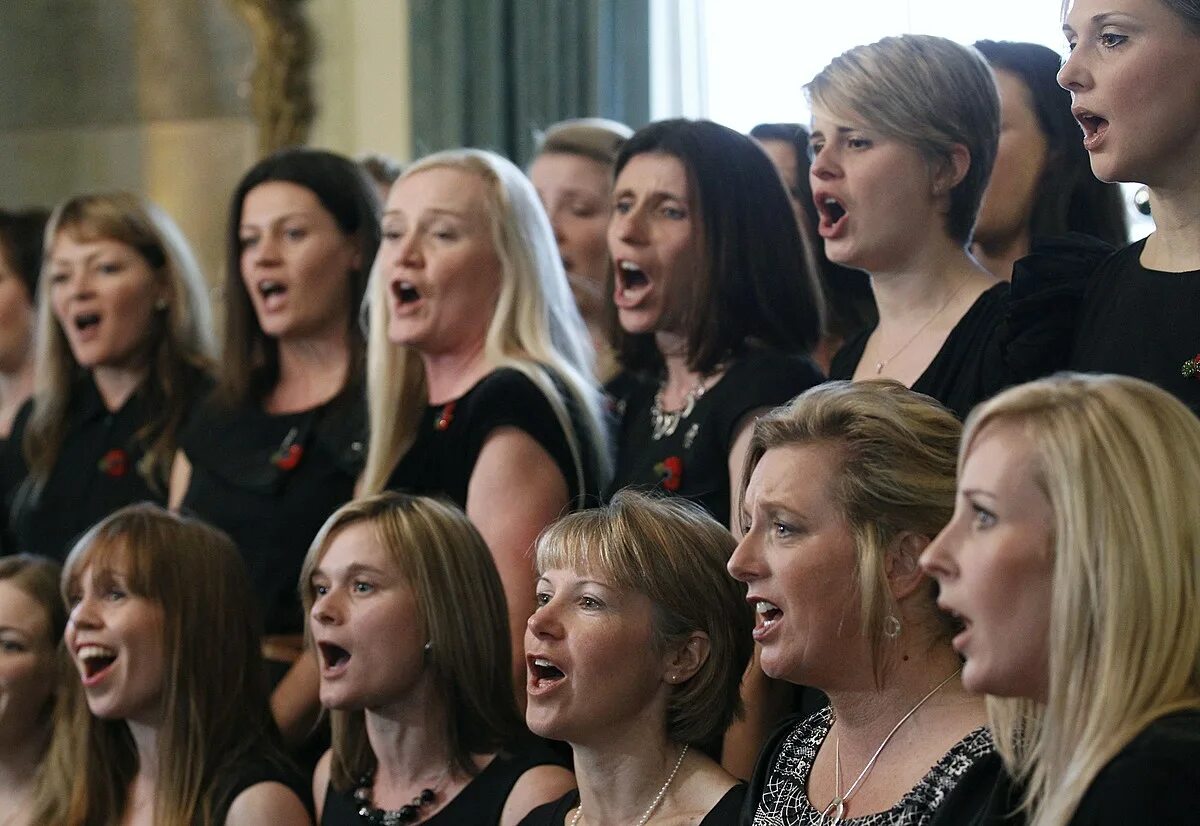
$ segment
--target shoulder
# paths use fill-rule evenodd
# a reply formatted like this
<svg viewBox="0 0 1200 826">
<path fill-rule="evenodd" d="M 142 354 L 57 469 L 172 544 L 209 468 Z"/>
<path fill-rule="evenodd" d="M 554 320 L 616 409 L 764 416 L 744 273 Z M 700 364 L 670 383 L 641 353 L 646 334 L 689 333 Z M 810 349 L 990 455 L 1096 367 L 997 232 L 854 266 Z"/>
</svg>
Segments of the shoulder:
<svg viewBox="0 0 1200 826">
<path fill-rule="evenodd" d="M 711 402 L 713 413 L 728 442 L 732 442 L 737 428 L 747 413 L 764 408 L 772 408 L 786 403 L 804 391 L 824 381 L 824 377 L 808 357 L 786 354 L 775 351 L 758 351 L 734 362 L 716 385 L 709 392 L 713 397 Z"/>
<path fill-rule="evenodd" d="M 266 751 L 237 760 L 223 770 L 215 786 L 214 820 L 221 823 L 221 814 L 225 812 L 225 821 L 232 826 L 269 822 L 304 824 L 311 822 L 311 799 L 307 785 L 285 757 Z"/>
<path fill-rule="evenodd" d="M 264 823 L 309 824 L 313 822 L 308 809 L 294 790 L 280 781 L 269 781 L 253 784 L 239 793 L 230 806 L 224 822 L 228 826 L 257 826 Z"/>
<path fill-rule="evenodd" d="M 573 789 L 556 799 L 538 806 L 531 811 L 519 821 L 518 826 L 563 826 L 566 822 L 566 814 L 579 803 L 579 795 L 577 789 Z"/>
<path fill-rule="evenodd" d="M 518 778 L 507 798 L 501 823 L 517 823 L 534 809 L 552 801 L 558 800 L 565 794 L 575 789 L 576 783 L 574 775 L 564 767 L 551 764 L 542 764 L 527 769 Z"/>
<path fill-rule="evenodd" d="M 866 343 L 876 327 L 873 325 L 860 331 L 845 341 L 835 354 L 831 362 L 829 379 L 846 380 L 851 379 L 865 351 Z"/>
</svg>

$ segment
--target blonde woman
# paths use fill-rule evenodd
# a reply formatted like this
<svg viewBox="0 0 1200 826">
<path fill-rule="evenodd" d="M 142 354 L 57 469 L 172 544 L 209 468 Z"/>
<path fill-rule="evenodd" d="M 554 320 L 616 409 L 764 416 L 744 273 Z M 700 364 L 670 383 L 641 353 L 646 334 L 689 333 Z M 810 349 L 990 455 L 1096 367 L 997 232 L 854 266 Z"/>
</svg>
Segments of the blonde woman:
<svg viewBox="0 0 1200 826">
<path fill-rule="evenodd" d="M 237 550 L 227 536 L 197 521 L 175 516 L 154 505 L 144 504 L 122 508 L 89 530 L 73 549 L 63 569 L 62 592 L 70 610 L 65 639 L 86 698 L 71 727 L 85 745 L 74 770 L 67 823 L 88 826 L 211 826 L 271 823 L 308 824 L 307 789 L 277 750 L 278 736 L 270 715 L 250 588 Z"/>
<path fill-rule="evenodd" d="M 1033 826 L 1098 826 L 1141 822 L 1167 826 L 1195 824 L 1200 798 L 1200 526 L 1190 505 L 1191 492 L 1200 489 L 1200 423 L 1179 400 L 1146 382 L 1128 377 L 1064 375 L 1010 389 L 978 408 L 967 423 L 960 459 L 958 500 L 953 521 L 923 555 L 922 566 L 940 582 L 939 604 L 964 624 L 953 645 L 965 661 L 962 681 L 969 690 L 989 694 L 989 714 L 999 750 L 1017 789 L 996 788 L 986 823 L 1007 822 L 1014 809 Z"/>
<path fill-rule="evenodd" d="M 540 530 L 566 510 L 586 505 L 609 477 L 605 432 L 587 332 L 573 301 L 549 223 L 530 181 L 512 164 L 495 154 L 476 150 L 458 150 L 429 156 L 411 165 L 391 190 L 382 223 L 383 235 L 369 290 L 368 382 L 370 441 L 361 489 L 370 494 L 386 488 L 447 497 L 465 510 L 492 550 L 505 589 L 514 651 L 519 651 L 525 620 L 532 610 L 534 573 L 529 551 Z"/>
<path fill-rule="evenodd" d="M 760 663 L 767 676 L 824 690 L 831 705 L 817 713 L 785 722 L 768 742 L 751 782 L 747 812 L 756 826 L 836 824 L 921 826 L 931 823 L 960 777 L 993 750 L 982 699 L 966 693 L 960 679 L 961 664 L 950 643 L 955 627 L 937 610 L 935 584 L 917 568 L 918 556 L 949 519 L 953 508 L 955 459 L 961 426 L 947 408 L 894 382 L 832 382 L 812 389 L 755 423 L 743 479 L 742 540 L 728 565 L 733 576 L 746 583 L 759 618 L 753 636 L 761 647 Z M 954 816 L 965 819 L 977 800 L 965 802 Z"/>
<path fill-rule="evenodd" d="M 572 775 L 546 747 L 532 742 L 524 728 L 510 686 L 510 654 L 503 591 L 487 546 L 461 510 L 441 501 L 389 492 L 346 504 L 327 521 L 305 560 L 300 587 L 309 613 L 309 635 L 320 666 L 320 695 L 333 720 L 333 748 L 320 760 L 312 782 L 320 822 L 326 826 L 353 826 L 360 823 L 489 824 L 513 826 L 531 809 L 574 786 Z"/>
<path fill-rule="evenodd" d="M 91 524 L 125 504 L 145 500 L 165 502 L 169 469 L 184 420 L 209 383 L 206 374 L 211 346 L 211 318 L 204 282 L 185 240 L 165 212 L 135 196 L 121 193 L 77 196 L 57 206 L 46 228 L 46 260 L 39 287 L 35 394 L 18 415 L 0 466 L 0 480 L 10 517 L 11 549 L 63 559 L 73 540 Z"/>
</svg>

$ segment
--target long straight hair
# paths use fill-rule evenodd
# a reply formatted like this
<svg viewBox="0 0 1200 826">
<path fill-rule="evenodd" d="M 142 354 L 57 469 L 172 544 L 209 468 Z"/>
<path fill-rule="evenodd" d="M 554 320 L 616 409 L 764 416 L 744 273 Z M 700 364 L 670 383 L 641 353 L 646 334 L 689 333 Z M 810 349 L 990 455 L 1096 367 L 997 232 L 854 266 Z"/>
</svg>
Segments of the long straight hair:
<svg viewBox="0 0 1200 826">
<path fill-rule="evenodd" d="M 276 755 L 277 734 L 271 719 L 253 601 L 240 554 L 229 537 L 201 522 L 168 513 L 157 505 L 141 504 L 120 509 L 87 532 L 72 549 L 64 568 L 61 591 L 68 602 L 86 568 L 121 571 L 132 593 L 156 602 L 163 610 L 164 676 L 161 692 L 161 724 L 158 734 L 158 781 L 155 791 L 155 823 L 164 826 L 213 826 L 215 798 L 221 789 L 221 768 L 247 757 Z M 74 726 L 84 745 L 70 800 L 69 823 L 84 826 L 113 826 L 120 823 L 128 802 L 128 789 L 138 770 L 138 753 L 125 721 L 94 718 L 83 703 L 78 704 Z"/>
<path fill-rule="evenodd" d="M 1065 826 L 1100 770 L 1153 720 L 1181 709 L 1200 707 L 1200 528 L 1189 498 L 1200 486 L 1200 422 L 1179 400 L 1147 382 L 1127 377 L 1065 374 L 1012 388 L 976 408 L 967 421 L 959 467 L 981 432 L 994 427 L 1013 428 L 1030 444 L 1036 457 L 1035 482 L 1053 509 L 1053 574 L 1049 636 L 1048 695 L 1044 704 L 1025 698 L 988 698 L 988 708 L 997 747 L 1010 772 L 1026 790 L 1022 804 L 1032 826 Z"/>
<path fill-rule="evenodd" d="M 601 488 L 612 474 L 599 390 L 594 381 L 594 349 L 570 291 L 549 221 L 531 183 L 512 163 L 496 154 L 472 148 L 432 154 L 407 168 L 401 180 L 431 169 L 450 168 L 478 176 L 486 184 L 485 211 L 491 226 L 492 242 L 501 267 L 500 294 L 485 337 L 485 358 L 492 369 L 513 368 L 527 377 L 545 396 L 566 437 L 572 455 L 579 506 L 585 504 L 585 468 L 597 467 Z M 394 345 L 387 337 L 388 321 L 387 285 L 380 255 L 372 271 L 367 307 L 369 333 L 367 362 L 370 436 L 362 490 L 371 494 L 383 490 L 393 469 L 413 443 L 427 399 L 423 362 L 413 348 Z M 560 383 L 582 426 L 575 427 Z"/>
</svg>

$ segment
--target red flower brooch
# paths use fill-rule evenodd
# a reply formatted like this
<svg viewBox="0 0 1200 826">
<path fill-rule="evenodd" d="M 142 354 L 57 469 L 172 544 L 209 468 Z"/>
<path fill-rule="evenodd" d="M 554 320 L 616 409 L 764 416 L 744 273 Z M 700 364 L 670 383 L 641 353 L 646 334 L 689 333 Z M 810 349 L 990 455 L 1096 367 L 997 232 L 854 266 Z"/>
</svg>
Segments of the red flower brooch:
<svg viewBox="0 0 1200 826">
<path fill-rule="evenodd" d="M 297 428 L 291 428 L 281 445 L 270 458 L 271 464 L 284 471 L 291 471 L 297 467 L 303 456 L 303 448 L 298 442 L 299 432 Z"/>
<path fill-rule="evenodd" d="M 659 476 L 659 482 L 664 489 L 671 492 L 677 492 L 681 487 L 683 465 L 681 457 L 671 455 L 655 465 L 654 470 Z"/>
<path fill-rule="evenodd" d="M 125 451 L 119 448 L 115 448 L 106 452 L 101 458 L 98 463 L 98 467 L 99 471 L 111 478 L 118 478 L 123 476 L 127 473 L 129 464 L 128 455 Z"/>
<path fill-rule="evenodd" d="M 1195 378 L 1200 379 L 1200 353 L 1197 356 L 1184 362 L 1181 369 L 1182 376 L 1186 378 Z"/>
<path fill-rule="evenodd" d="M 449 401 L 442 409 L 439 416 L 434 425 L 435 430 L 441 432 L 447 430 L 453 420 L 454 409 L 456 405 L 456 401 Z"/>
</svg>

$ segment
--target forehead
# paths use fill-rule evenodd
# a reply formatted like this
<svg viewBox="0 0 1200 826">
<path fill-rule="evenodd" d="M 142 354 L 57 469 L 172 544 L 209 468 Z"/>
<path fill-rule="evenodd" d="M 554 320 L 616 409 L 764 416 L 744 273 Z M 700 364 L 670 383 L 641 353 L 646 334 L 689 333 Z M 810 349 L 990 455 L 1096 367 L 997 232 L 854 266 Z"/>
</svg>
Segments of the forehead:
<svg viewBox="0 0 1200 826">
<path fill-rule="evenodd" d="M 354 565 L 368 566 L 382 570 L 395 567 L 391 556 L 384 547 L 373 525 L 364 521 L 352 523 L 337 530 L 331 538 L 317 565 L 317 570 L 323 572 L 336 572 Z"/>
<path fill-rule="evenodd" d="M 1164 0 L 1070 0 L 1070 7 L 1065 16 L 1065 23 L 1076 30 L 1086 28 L 1093 16 L 1109 14 L 1128 14 L 1144 19 L 1173 19 L 1178 23 L 1178 16 L 1168 8 Z"/>
<path fill-rule="evenodd" d="M 268 219 L 276 215 L 297 212 L 325 213 L 326 211 L 314 192 L 299 184 L 288 181 L 267 181 L 252 188 L 243 199 L 242 210 L 242 221 L 262 219 Z"/>
<path fill-rule="evenodd" d="M 536 158 L 530 168 L 529 177 L 539 190 L 554 186 L 573 189 L 590 189 L 599 188 L 608 189 L 609 181 L 609 168 L 597 161 L 576 153 L 558 152 L 544 152 Z"/>
<path fill-rule="evenodd" d="M 840 448 L 826 441 L 809 443 L 784 445 L 767 450 L 756 465 L 747 488 L 747 500 L 749 505 L 761 500 L 806 511 L 818 511 L 835 510 L 833 487 L 841 471 L 842 460 Z"/>
<path fill-rule="evenodd" d="M 962 488 L 980 488 L 999 493 L 1036 490 L 1036 475 L 1038 468 L 1033 442 L 1019 426 L 1009 423 L 993 423 L 984 426 L 974 437 L 964 458 L 960 482 Z"/>
<path fill-rule="evenodd" d="M 82 228 L 73 227 L 60 229 L 54 237 L 49 255 L 53 259 L 85 259 L 93 255 L 108 254 L 136 255 L 138 250 L 123 242 L 112 238 L 89 236 Z"/>
<path fill-rule="evenodd" d="M 629 159 L 616 180 L 615 188 L 649 192 L 665 192 L 681 197 L 687 197 L 689 190 L 687 169 L 679 158 L 665 153 L 653 152 L 638 154 Z"/>
<path fill-rule="evenodd" d="M 32 637 L 49 636 L 49 626 L 50 620 L 47 609 L 26 592 L 9 580 L 0 580 L 0 627 L 14 628 Z"/>
<path fill-rule="evenodd" d="M 432 167 L 406 175 L 394 184 L 389 195 L 386 211 L 414 214 L 429 210 L 447 211 L 470 217 L 482 217 L 486 200 L 486 186 L 482 176 L 471 171 L 450 167 Z"/>
</svg>

